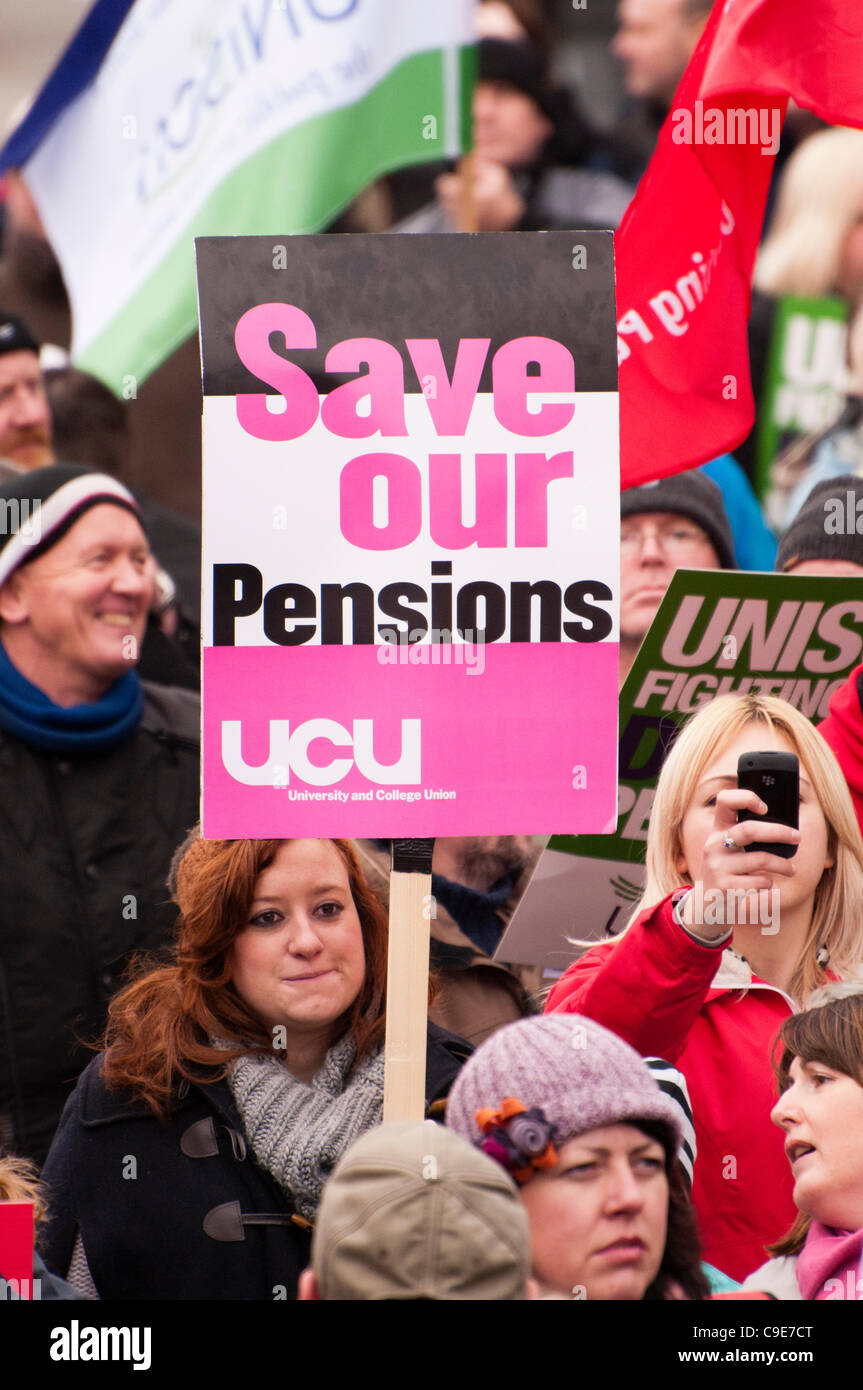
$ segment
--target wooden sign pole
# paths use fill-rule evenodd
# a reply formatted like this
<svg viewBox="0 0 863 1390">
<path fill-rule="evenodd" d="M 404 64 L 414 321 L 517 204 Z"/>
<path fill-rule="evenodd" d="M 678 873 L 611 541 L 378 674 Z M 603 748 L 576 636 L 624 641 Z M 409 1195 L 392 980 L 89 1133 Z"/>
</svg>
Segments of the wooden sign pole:
<svg viewBox="0 0 863 1390">
<path fill-rule="evenodd" d="M 422 1120 L 425 1112 L 425 1085 L 430 929 L 431 866 L 434 839 L 393 839 L 389 902 L 389 931 L 383 1121 Z"/>
<path fill-rule="evenodd" d="M 459 202 L 458 231 L 468 233 L 474 233 L 478 231 L 478 214 L 476 204 L 474 158 L 473 152 L 469 152 L 461 156 L 458 162 L 458 169 L 461 179 L 461 192 Z"/>
</svg>

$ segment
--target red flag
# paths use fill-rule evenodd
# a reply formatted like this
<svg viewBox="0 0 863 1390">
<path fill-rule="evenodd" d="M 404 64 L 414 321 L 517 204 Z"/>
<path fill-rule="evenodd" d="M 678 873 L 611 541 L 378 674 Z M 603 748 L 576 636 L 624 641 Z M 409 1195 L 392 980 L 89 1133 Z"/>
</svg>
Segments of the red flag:
<svg viewBox="0 0 863 1390">
<path fill-rule="evenodd" d="M 1 1201 L 0 1206 L 0 1278 L 9 1281 L 22 1298 L 29 1299 L 32 1291 L 34 1236 L 34 1203 Z"/>
<path fill-rule="evenodd" d="M 751 278 L 787 95 L 829 122 L 863 127 L 863 5 L 860 0 L 728 0 L 717 4 L 678 90 L 651 161 L 616 236 L 618 339 L 620 374 L 622 486 L 627 487 L 692 467 L 737 446 L 747 435 L 755 418 L 748 366 L 747 331 Z"/>
</svg>

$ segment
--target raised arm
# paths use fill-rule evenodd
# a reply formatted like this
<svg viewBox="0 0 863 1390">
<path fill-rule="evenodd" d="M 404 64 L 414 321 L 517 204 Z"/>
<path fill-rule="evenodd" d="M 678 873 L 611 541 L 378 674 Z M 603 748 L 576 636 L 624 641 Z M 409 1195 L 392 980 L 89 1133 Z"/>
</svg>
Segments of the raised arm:
<svg viewBox="0 0 863 1390">
<path fill-rule="evenodd" d="M 582 1013 L 614 1031 L 643 1055 L 656 1054 L 675 1062 L 686 1045 L 688 1034 L 699 1013 L 721 959 L 722 945 L 700 945 L 674 920 L 671 896 L 654 908 L 645 911 L 619 940 L 592 948 L 562 976 L 549 995 L 545 1010 Z"/>
</svg>

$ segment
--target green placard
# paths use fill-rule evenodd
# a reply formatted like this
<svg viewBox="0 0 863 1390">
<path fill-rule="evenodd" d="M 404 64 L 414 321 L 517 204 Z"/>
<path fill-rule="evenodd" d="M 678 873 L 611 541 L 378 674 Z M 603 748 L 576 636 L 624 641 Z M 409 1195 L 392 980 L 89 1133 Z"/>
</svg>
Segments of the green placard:
<svg viewBox="0 0 863 1390">
<path fill-rule="evenodd" d="M 618 830 L 614 835 L 553 836 L 549 847 L 623 861 L 642 860 L 650 807 L 663 757 L 680 722 L 719 694 L 758 691 L 783 697 L 817 723 L 827 715 L 829 698 L 860 659 L 863 648 L 863 579 L 806 577 L 715 571 L 677 571 L 620 694 Z M 832 637 L 821 636 L 823 627 Z"/>
<path fill-rule="evenodd" d="M 778 301 L 771 338 L 764 384 L 758 410 L 758 429 L 756 447 L 756 491 L 763 497 L 769 485 L 771 465 L 779 453 L 796 438 L 821 431 L 837 418 L 842 408 L 846 377 L 847 306 L 841 299 L 786 296 Z"/>
</svg>

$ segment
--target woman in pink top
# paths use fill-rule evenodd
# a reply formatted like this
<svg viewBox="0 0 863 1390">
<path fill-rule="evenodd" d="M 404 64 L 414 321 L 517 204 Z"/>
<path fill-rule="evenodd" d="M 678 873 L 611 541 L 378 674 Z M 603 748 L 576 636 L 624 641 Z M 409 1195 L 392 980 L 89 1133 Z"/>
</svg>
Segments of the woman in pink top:
<svg viewBox="0 0 863 1390">
<path fill-rule="evenodd" d="M 781 1095 L 770 1117 L 783 1133 L 784 1145 L 794 1184 L 794 1202 L 800 1214 L 790 1232 L 770 1249 L 776 1257 L 749 1277 L 745 1285 L 786 1299 L 859 1301 L 863 1296 L 861 1257 L 863 1253 L 863 980 L 833 984 L 813 995 L 810 1009 L 787 1020 L 780 1034 L 784 1049 L 777 1068 Z"/>
</svg>

